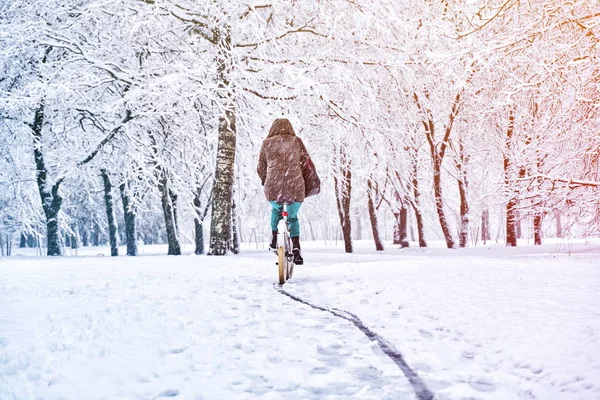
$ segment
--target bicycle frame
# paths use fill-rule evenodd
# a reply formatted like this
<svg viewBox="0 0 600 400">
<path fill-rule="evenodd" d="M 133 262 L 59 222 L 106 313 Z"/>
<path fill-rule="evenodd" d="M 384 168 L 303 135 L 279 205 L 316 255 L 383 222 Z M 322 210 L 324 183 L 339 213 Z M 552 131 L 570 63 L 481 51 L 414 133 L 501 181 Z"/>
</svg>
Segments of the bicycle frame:
<svg viewBox="0 0 600 400">
<path fill-rule="evenodd" d="M 278 224 L 278 229 L 277 248 L 279 271 L 279 283 L 281 285 L 292 276 L 294 265 L 292 259 L 293 255 L 291 250 L 291 246 L 288 225 L 288 218 L 287 203 L 283 203 L 282 218 Z"/>
</svg>

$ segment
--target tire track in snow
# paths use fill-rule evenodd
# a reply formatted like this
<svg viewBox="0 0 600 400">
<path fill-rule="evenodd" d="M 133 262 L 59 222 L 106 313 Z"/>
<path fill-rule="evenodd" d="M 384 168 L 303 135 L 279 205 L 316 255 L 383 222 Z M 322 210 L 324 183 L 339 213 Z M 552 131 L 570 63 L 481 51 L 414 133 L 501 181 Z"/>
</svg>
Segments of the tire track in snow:
<svg viewBox="0 0 600 400">
<path fill-rule="evenodd" d="M 400 352 L 394 348 L 394 346 L 385 340 L 379 335 L 371 330 L 362 322 L 358 316 L 350 312 L 333 308 L 328 308 L 313 304 L 301 298 L 286 291 L 276 283 L 274 287 L 277 291 L 297 302 L 307 305 L 314 309 L 331 313 L 335 316 L 346 320 L 352 323 L 372 341 L 376 341 L 381 349 L 400 369 L 409 381 L 417 396 L 418 400 L 434 400 L 434 394 L 430 391 L 422 380 L 418 375 L 407 363 Z"/>
</svg>

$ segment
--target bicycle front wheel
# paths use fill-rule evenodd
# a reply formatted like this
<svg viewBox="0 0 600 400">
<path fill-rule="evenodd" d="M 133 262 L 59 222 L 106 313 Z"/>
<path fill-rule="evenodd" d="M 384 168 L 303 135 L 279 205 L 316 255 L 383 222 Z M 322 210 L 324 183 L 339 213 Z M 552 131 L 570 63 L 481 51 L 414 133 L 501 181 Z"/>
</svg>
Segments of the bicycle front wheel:
<svg viewBox="0 0 600 400">
<path fill-rule="evenodd" d="M 278 268 L 279 280 L 279 284 L 282 285 L 285 283 L 285 265 L 287 261 L 285 254 L 285 250 L 283 246 L 279 246 L 277 251 L 278 255 Z"/>
</svg>

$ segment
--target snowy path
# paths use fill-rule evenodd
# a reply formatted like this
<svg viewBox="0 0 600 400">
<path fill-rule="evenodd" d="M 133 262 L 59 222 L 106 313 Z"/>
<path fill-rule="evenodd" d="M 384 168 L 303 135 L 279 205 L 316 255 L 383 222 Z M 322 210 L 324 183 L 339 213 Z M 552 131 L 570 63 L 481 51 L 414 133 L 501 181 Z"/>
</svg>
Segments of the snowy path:
<svg viewBox="0 0 600 400">
<path fill-rule="evenodd" d="M 16 258 L 0 260 L 0 399 L 168 399 L 418 399 L 415 387 L 395 362 L 350 321 L 296 301 L 273 288 L 276 272 L 272 255 L 250 252 L 243 256 L 218 258 L 149 256 L 134 258 Z M 598 250 L 569 256 L 557 254 L 533 255 L 504 253 L 424 252 L 343 255 L 337 250 L 308 248 L 309 265 L 297 269 L 295 278 L 283 287 L 286 292 L 318 307 L 349 311 L 400 354 L 408 367 L 440 399 L 600 399 L 600 259 Z"/>
<path fill-rule="evenodd" d="M 11 260 L 11 269 L 2 268 L 0 299 L 0 399 L 60 398 L 71 399 L 149 399 L 164 397 L 217 399 L 344 398 L 377 399 L 414 398 L 412 388 L 397 367 L 348 322 L 293 301 L 273 289 L 274 268 L 265 267 L 264 262 L 242 259 L 244 263 L 232 268 L 231 259 L 148 257 L 136 259 L 61 259 L 61 267 L 54 266 L 55 260 Z"/>
</svg>

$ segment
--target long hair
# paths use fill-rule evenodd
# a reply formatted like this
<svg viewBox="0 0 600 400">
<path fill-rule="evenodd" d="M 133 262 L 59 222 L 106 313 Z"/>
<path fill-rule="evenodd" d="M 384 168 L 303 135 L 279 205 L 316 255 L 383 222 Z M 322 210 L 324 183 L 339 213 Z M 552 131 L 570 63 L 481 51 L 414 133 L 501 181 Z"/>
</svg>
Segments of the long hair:
<svg viewBox="0 0 600 400">
<path fill-rule="evenodd" d="M 273 123 L 268 134 L 267 138 L 273 137 L 279 135 L 289 135 L 296 136 L 294 131 L 291 123 L 288 119 L 284 118 L 277 118 Z"/>
</svg>

